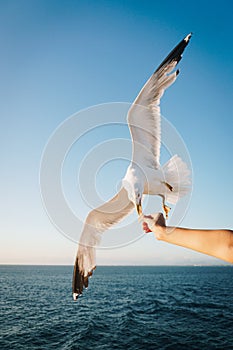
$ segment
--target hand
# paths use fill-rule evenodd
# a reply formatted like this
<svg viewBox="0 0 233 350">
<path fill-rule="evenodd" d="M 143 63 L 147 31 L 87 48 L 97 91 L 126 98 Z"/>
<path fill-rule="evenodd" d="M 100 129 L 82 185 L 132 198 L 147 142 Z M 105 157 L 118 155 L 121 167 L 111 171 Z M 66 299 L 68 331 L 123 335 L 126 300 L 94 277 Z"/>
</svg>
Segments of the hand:
<svg viewBox="0 0 233 350">
<path fill-rule="evenodd" d="M 166 224 L 165 223 L 165 219 L 162 213 L 155 213 L 157 214 L 147 215 L 142 215 L 141 220 L 143 222 L 142 226 L 145 233 L 152 232 L 152 231 L 156 234 L 156 238 L 159 239 L 161 239 L 163 234 L 165 233 Z"/>
<path fill-rule="evenodd" d="M 152 215 L 143 215 L 142 220 L 143 220 L 142 227 L 146 234 L 147 233 L 152 232 L 152 231 L 149 227 L 150 225 L 151 229 L 154 224 L 154 219 Z"/>
</svg>

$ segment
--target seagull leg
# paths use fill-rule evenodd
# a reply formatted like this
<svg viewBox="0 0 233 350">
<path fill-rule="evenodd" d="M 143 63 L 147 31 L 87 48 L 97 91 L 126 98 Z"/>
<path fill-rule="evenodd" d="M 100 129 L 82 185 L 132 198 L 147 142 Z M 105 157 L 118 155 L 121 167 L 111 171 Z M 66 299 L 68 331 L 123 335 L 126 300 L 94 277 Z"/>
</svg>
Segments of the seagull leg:
<svg viewBox="0 0 233 350">
<path fill-rule="evenodd" d="M 165 214 L 167 220 L 168 218 L 168 213 L 170 212 L 171 208 L 164 204 L 163 207 Z"/>
<path fill-rule="evenodd" d="M 168 219 L 168 213 L 170 212 L 171 208 L 166 205 L 165 202 L 165 197 L 166 196 L 162 195 L 161 196 L 163 200 L 163 211 L 164 209 L 166 219 Z"/>
</svg>

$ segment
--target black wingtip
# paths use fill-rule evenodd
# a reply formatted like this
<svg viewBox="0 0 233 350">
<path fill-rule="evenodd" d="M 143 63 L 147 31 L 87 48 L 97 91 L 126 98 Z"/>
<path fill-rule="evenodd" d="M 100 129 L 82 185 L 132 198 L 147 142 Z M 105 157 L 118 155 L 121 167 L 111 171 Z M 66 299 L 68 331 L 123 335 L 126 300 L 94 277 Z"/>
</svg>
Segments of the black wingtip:
<svg viewBox="0 0 233 350">
<path fill-rule="evenodd" d="M 79 294 L 77 293 L 73 293 L 73 300 L 76 301 L 78 300 Z"/>
<path fill-rule="evenodd" d="M 174 62 L 178 63 L 181 59 L 184 51 L 189 42 L 192 35 L 192 32 L 190 32 L 184 39 L 180 41 L 180 42 L 169 54 L 163 61 L 160 65 L 156 70 L 155 73 L 158 72 L 161 68 L 166 66 L 172 62 Z"/>
<path fill-rule="evenodd" d="M 97 267 L 95 266 L 90 272 L 89 271 L 87 276 L 84 276 L 84 274 L 79 268 L 79 261 L 77 256 L 75 263 L 73 273 L 72 290 L 73 294 L 73 298 L 75 301 L 82 295 L 83 291 L 84 288 L 88 289 L 88 278 L 92 276 L 93 272 L 93 270 Z"/>
<path fill-rule="evenodd" d="M 80 272 L 79 267 L 78 258 L 77 256 L 75 263 L 73 271 L 73 278 L 72 285 L 73 299 L 76 300 L 77 300 L 80 295 L 82 294 L 84 283 L 84 275 Z"/>
<path fill-rule="evenodd" d="M 188 43 L 190 40 L 193 34 L 193 32 L 190 32 L 183 40 Z"/>
</svg>

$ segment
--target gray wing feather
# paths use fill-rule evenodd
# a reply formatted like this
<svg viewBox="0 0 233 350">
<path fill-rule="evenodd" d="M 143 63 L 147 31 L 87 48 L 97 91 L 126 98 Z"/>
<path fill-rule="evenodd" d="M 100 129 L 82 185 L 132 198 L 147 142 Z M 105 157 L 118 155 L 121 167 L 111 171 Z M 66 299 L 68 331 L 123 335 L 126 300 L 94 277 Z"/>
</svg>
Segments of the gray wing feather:
<svg viewBox="0 0 233 350">
<path fill-rule="evenodd" d="M 73 272 L 73 298 L 76 300 L 80 294 L 82 294 L 84 286 L 86 289 L 88 285 L 88 279 L 92 274 L 96 266 L 96 247 L 99 243 L 101 238 L 101 234 L 112 226 L 119 222 L 131 212 L 134 206 L 134 204 L 128 199 L 128 195 L 126 190 L 123 187 L 112 199 L 90 212 L 87 217 L 84 225 L 79 244 Z"/>
<path fill-rule="evenodd" d="M 148 166 L 152 166 L 157 169 L 160 165 L 161 128 L 160 100 L 166 89 L 175 81 L 179 71 L 172 72 L 182 57 L 182 54 L 191 37 L 191 33 L 176 46 L 161 64 L 145 84 L 129 110 L 128 115 L 128 122 L 133 143 L 133 151 L 132 160 L 140 164 L 146 159 L 148 162 Z"/>
</svg>

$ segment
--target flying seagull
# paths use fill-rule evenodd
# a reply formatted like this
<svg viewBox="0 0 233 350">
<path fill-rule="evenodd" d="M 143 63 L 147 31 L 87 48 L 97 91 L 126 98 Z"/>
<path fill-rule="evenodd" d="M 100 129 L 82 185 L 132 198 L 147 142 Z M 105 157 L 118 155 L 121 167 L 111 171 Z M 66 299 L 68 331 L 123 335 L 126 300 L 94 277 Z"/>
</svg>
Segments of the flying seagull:
<svg viewBox="0 0 233 350">
<path fill-rule="evenodd" d="M 73 274 L 73 299 L 77 300 L 78 296 L 82 294 L 84 288 L 88 288 L 88 279 L 92 274 L 96 266 L 95 258 L 96 252 L 96 247 L 100 241 L 102 233 L 115 224 L 119 222 L 131 212 L 135 206 L 139 217 L 142 213 L 142 200 L 144 194 L 157 195 L 161 197 L 164 212 L 167 218 L 170 209 L 165 202 L 174 204 L 190 190 L 190 172 L 187 166 L 178 155 L 174 155 L 164 166 L 160 166 L 161 126 L 160 100 L 165 90 L 176 80 L 179 70 L 173 71 L 180 60 L 185 49 L 188 44 L 192 34 L 190 33 L 173 49 L 148 80 L 131 106 L 128 112 L 127 118 L 132 140 L 132 159 L 125 176 L 122 181 L 122 186 L 120 190 L 112 199 L 90 212 L 86 219 L 80 239 Z"/>
</svg>

